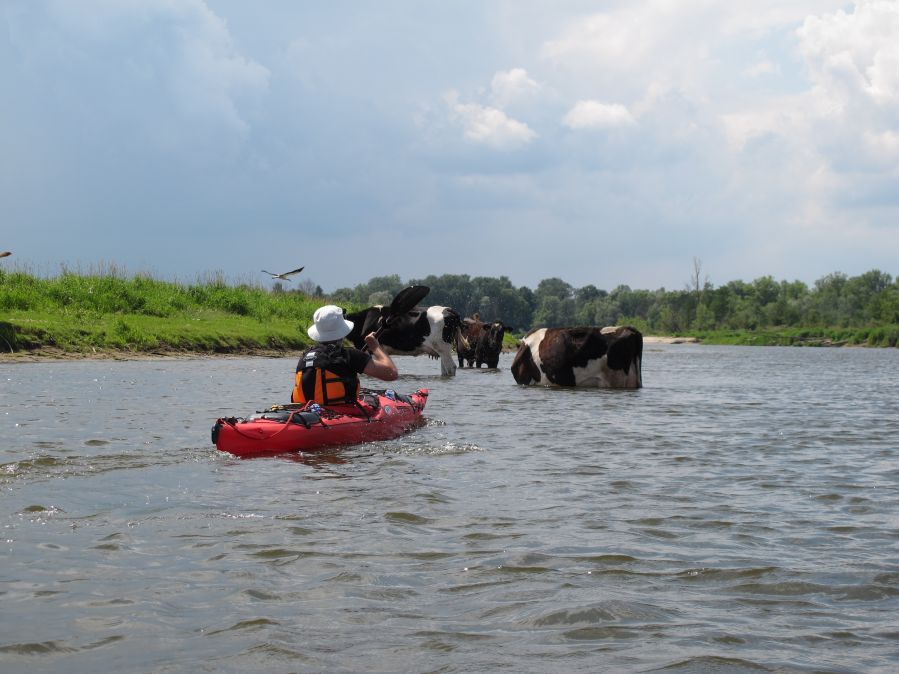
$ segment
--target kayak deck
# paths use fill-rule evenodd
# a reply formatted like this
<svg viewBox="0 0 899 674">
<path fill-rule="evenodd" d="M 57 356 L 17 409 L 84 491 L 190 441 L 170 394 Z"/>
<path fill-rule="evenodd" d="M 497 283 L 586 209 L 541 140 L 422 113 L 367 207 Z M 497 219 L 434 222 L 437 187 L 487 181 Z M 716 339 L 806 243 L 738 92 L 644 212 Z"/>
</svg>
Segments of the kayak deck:
<svg viewBox="0 0 899 674">
<path fill-rule="evenodd" d="M 422 423 L 421 416 L 427 401 L 428 389 L 421 389 L 410 395 L 395 394 L 391 391 L 362 391 L 355 405 L 345 405 L 324 407 L 314 403 L 277 405 L 245 417 L 223 417 L 218 419 L 212 428 L 212 442 L 221 451 L 243 457 L 274 454 L 295 451 L 309 452 L 329 447 L 396 438 Z"/>
</svg>

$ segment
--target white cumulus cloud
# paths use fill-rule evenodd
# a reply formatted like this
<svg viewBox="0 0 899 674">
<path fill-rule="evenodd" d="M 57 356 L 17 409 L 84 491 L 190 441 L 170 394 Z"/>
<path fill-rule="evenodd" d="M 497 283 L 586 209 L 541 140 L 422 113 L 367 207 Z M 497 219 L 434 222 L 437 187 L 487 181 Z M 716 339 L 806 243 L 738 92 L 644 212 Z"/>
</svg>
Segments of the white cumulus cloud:
<svg viewBox="0 0 899 674">
<path fill-rule="evenodd" d="M 865 97 L 880 105 L 895 105 L 899 99 L 899 3 L 894 0 L 862 0 L 857 3 L 851 13 L 841 10 L 829 15 L 808 17 L 798 32 L 801 49 L 816 85 L 832 99 L 841 104 L 847 104 L 850 98 L 857 96 Z"/>
<path fill-rule="evenodd" d="M 604 103 L 593 100 L 584 100 L 579 102 L 564 116 L 563 123 L 571 129 L 580 129 L 599 128 L 604 129 L 636 125 L 636 121 L 625 105 Z"/>
<path fill-rule="evenodd" d="M 462 103 L 458 101 L 458 95 L 452 91 L 446 98 L 454 118 L 463 127 L 465 138 L 475 143 L 482 144 L 495 149 L 504 150 L 516 149 L 528 144 L 538 136 L 526 123 L 512 118 L 499 109 L 474 103 Z"/>
<path fill-rule="evenodd" d="M 524 68 L 514 68 L 510 70 L 497 72 L 494 76 L 491 83 L 491 91 L 494 101 L 498 107 L 502 108 L 517 100 L 536 94 L 540 89 L 540 84 L 530 77 Z"/>
<path fill-rule="evenodd" d="M 895 140 L 899 135 L 899 36 L 899 2 L 883 0 L 861 0 L 849 9 L 808 17 L 796 32 L 799 49 L 804 57 L 811 84 L 802 106 L 807 142 L 824 157 L 836 175 L 843 178 L 842 191 L 857 194 L 881 194 L 884 190 L 876 184 L 878 180 L 870 171 L 887 169 L 893 181 L 899 176 L 899 168 L 896 164 Z"/>
</svg>

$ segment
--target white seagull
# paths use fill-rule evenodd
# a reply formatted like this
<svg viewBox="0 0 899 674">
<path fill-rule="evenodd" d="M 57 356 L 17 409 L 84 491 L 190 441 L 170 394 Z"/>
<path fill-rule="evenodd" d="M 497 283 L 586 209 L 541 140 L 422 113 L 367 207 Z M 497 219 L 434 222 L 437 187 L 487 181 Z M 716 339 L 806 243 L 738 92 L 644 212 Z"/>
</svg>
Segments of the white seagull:
<svg viewBox="0 0 899 674">
<path fill-rule="evenodd" d="M 287 272 L 279 274 L 272 273 L 266 270 L 262 270 L 262 272 L 270 275 L 274 279 L 279 279 L 289 281 L 289 276 L 300 273 L 305 267 L 300 267 L 300 268 Z"/>
</svg>

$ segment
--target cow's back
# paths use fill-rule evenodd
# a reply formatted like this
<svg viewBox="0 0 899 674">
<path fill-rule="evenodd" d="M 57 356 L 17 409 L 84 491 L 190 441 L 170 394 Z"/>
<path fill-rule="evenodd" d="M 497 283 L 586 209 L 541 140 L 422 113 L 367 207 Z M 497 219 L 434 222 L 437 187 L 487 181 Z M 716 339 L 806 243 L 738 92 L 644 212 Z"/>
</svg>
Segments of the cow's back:
<svg viewBox="0 0 899 674">
<path fill-rule="evenodd" d="M 425 354 L 439 357 L 441 361 L 441 373 L 450 377 L 455 373 L 456 367 L 452 357 L 452 345 L 461 329 L 462 319 L 458 312 L 451 308 L 440 306 L 418 307 L 400 316 L 390 317 L 390 324 L 386 326 L 379 336 L 379 342 L 387 353 L 393 355 L 420 355 Z M 381 325 L 380 319 L 387 317 L 388 309 L 376 306 L 345 316 L 354 322 L 354 327 L 348 338 L 360 349 L 364 344 L 364 336 Z"/>
<path fill-rule="evenodd" d="M 523 339 L 513 363 L 513 375 L 517 383 L 553 384 L 561 386 L 580 386 L 633 389 L 642 387 L 642 333 L 629 326 L 607 328 L 587 327 L 557 328 L 543 328 L 531 332 Z"/>
</svg>

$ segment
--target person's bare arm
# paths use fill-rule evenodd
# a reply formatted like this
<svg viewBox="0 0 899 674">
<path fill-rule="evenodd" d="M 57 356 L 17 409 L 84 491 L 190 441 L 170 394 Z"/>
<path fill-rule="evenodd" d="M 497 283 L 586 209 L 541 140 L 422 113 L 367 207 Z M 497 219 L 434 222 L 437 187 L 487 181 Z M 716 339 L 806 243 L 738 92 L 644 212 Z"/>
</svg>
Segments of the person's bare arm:
<svg viewBox="0 0 899 674">
<path fill-rule="evenodd" d="M 398 371 L 396 365 L 387 353 L 383 350 L 374 333 L 370 333 L 364 337 L 365 344 L 372 357 L 368 364 L 364 370 L 364 374 L 386 381 L 392 381 L 398 379 Z"/>
</svg>

